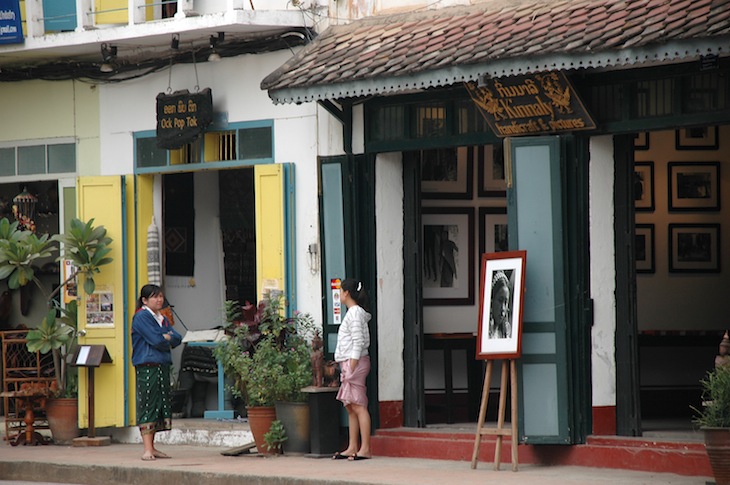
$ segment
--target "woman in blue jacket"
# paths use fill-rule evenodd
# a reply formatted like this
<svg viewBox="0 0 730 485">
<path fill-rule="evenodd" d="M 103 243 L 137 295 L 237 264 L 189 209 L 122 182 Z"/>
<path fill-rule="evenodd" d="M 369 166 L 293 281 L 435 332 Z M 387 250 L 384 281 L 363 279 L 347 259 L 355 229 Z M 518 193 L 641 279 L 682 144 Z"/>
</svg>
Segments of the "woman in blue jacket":
<svg viewBox="0 0 730 485">
<path fill-rule="evenodd" d="M 136 370 L 137 420 L 144 447 L 142 459 L 146 461 L 170 457 L 155 448 L 154 443 L 155 432 L 171 430 L 171 384 L 170 380 L 171 366 L 171 349 L 178 346 L 182 340 L 180 334 L 173 329 L 168 319 L 160 313 L 165 301 L 163 292 L 159 286 L 149 284 L 142 287 L 137 304 L 137 309 L 132 322 L 132 362 Z"/>
</svg>

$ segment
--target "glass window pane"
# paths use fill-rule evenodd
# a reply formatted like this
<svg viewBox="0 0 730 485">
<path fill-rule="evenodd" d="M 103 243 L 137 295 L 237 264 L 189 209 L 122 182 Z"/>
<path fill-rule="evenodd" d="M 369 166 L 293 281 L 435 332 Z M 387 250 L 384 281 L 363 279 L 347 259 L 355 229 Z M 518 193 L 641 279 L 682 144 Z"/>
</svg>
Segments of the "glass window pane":
<svg viewBox="0 0 730 485">
<path fill-rule="evenodd" d="M 435 104 L 433 105 L 426 105 L 417 107 L 416 112 L 416 117 L 417 123 L 416 130 L 416 136 L 420 138 L 427 137 L 443 136 L 447 135 L 446 116 L 446 109 L 444 104 Z"/>
<path fill-rule="evenodd" d="M 68 144 L 48 145 L 48 173 L 71 173 L 76 171 L 75 144 Z"/>
<path fill-rule="evenodd" d="M 15 175 L 15 148 L 0 148 L 0 176 L 11 176 Z"/>
<path fill-rule="evenodd" d="M 156 144 L 156 138 L 152 137 L 147 138 L 138 138 L 136 141 L 136 164 L 137 168 L 155 167 L 165 166 L 167 161 L 167 150 L 158 148 Z"/>
<path fill-rule="evenodd" d="M 466 100 L 455 102 L 457 122 L 457 134 L 463 134 L 479 132 L 488 132 L 489 130 L 488 126 L 484 117 L 477 109 L 475 103 L 470 99 Z"/>
<path fill-rule="evenodd" d="M 405 111 L 403 105 L 399 106 L 386 106 L 377 108 L 374 115 L 374 120 L 371 124 L 372 137 L 374 141 L 392 140 L 396 140 L 405 138 Z"/>
<path fill-rule="evenodd" d="M 42 174 L 46 173 L 46 145 L 37 145 L 39 146 L 18 147 L 18 175 Z"/>
<path fill-rule="evenodd" d="M 247 128 L 239 130 L 239 159 L 244 160 L 273 158 L 272 127 L 261 127 L 259 128 Z"/>
</svg>

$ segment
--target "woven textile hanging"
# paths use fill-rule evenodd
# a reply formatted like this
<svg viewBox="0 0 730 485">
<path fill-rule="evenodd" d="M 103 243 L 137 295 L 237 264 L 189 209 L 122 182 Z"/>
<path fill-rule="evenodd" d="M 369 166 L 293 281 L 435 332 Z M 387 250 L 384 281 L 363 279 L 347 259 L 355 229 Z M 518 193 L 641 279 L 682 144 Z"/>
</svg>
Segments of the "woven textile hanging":
<svg viewBox="0 0 730 485">
<path fill-rule="evenodd" d="M 153 216 L 151 224 L 148 226 L 147 237 L 147 256 L 148 278 L 148 283 L 160 286 L 161 284 L 160 247 L 159 232 Z"/>
</svg>

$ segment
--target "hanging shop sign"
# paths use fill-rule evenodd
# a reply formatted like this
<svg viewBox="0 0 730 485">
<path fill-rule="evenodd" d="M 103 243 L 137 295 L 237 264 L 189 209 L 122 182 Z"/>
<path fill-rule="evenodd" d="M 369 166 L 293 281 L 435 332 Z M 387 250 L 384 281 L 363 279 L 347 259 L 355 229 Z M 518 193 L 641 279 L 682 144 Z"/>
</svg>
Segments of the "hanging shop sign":
<svg viewBox="0 0 730 485">
<path fill-rule="evenodd" d="M 25 42 L 22 30 L 20 5 L 18 0 L 0 0 L 0 44 L 16 44 Z"/>
<path fill-rule="evenodd" d="M 212 94 L 210 88 L 206 88 L 196 93 L 191 93 L 187 90 L 176 91 L 171 94 L 160 93 L 157 97 L 157 147 L 167 149 L 177 149 L 193 141 L 203 133 L 213 120 Z"/>
<path fill-rule="evenodd" d="M 595 129 L 595 123 L 585 108 L 576 91 L 562 72 L 558 71 L 549 72 L 503 78 L 485 79 L 482 86 L 478 86 L 474 83 L 466 83 L 465 85 L 472 99 L 496 135 L 500 137 L 528 135 L 549 134 Z"/>
</svg>

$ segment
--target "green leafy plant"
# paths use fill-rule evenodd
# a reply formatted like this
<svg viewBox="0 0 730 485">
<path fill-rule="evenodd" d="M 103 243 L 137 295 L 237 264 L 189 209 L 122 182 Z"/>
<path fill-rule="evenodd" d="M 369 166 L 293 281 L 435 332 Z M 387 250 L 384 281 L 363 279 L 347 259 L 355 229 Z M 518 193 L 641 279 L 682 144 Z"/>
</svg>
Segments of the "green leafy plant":
<svg viewBox="0 0 730 485">
<path fill-rule="evenodd" d="M 214 350 L 215 357 L 221 361 L 225 374 L 233 378 L 234 384 L 231 388 L 234 395 L 244 399 L 248 406 L 273 406 L 276 401 L 306 402 L 306 396 L 300 389 L 311 384 L 312 376 L 309 341 L 313 332 L 314 322 L 309 314 L 294 312 L 292 317 L 284 317 L 286 302 L 279 292 L 263 299 L 255 308 L 250 304 L 244 305 L 239 313 L 233 310 L 234 302 L 226 304 L 226 314 L 235 318 L 229 321 L 226 327 L 228 338 Z"/>
<path fill-rule="evenodd" d="M 16 289 L 33 282 L 45 293 L 45 289 L 36 275 L 37 265 L 44 259 L 52 256 L 58 249 L 55 243 L 61 243 L 63 247 L 63 255 L 58 257 L 57 261 L 64 259 L 72 260 L 76 270 L 52 292 L 46 297 L 49 310 L 39 327 L 28 332 L 27 347 L 29 351 L 45 353 L 52 352 L 54 359 L 54 370 L 59 395 L 67 397 L 77 393 L 75 370 L 68 371 L 67 360 L 74 348 L 77 335 L 77 320 L 78 308 L 75 301 L 70 303 L 64 308 L 55 300 L 57 294 L 80 274 L 84 276 L 84 293 L 91 294 L 95 289 L 94 275 L 100 272 L 100 267 L 113 261 L 109 256 L 112 239 L 107 236 L 107 230 L 102 226 L 93 226 L 94 218 L 85 223 L 75 217 L 69 224 L 69 230 L 63 234 L 38 236 L 31 231 L 25 229 L 16 222 L 10 222 L 6 217 L 0 220 L 0 279 L 7 279 L 8 288 Z"/>
<path fill-rule="evenodd" d="M 288 438 L 282 422 L 278 420 L 274 420 L 271 425 L 269 431 L 265 433 L 264 440 L 270 453 L 282 453 L 283 442 L 287 440 Z"/>
<path fill-rule="evenodd" d="M 68 359 L 75 347 L 77 332 L 77 301 L 70 301 L 65 308 L 56 308 L 49 310 L 39 327 L 28 332 L 26 345 L 29 351 L 34 352 L 38 351 L 43 354 L 53 351 L 54 368 L 58 397 L 74 397 L 77 393 L 77 369 L 73 367 L 69 368 L 67 364 Z M 57 317 L 58 310 L 62 316 Z"/>
<path fill-rule="evenodd" d="M 691 407 L 695 412 L 693 419 L 694 423 L 701 427 L 718 427 L 725 428 L 730 427 L 730 365 L 720 365 L 707 373 L 705 377 L 700 382 L 702 386 L 702 408 Z"/>
</svg>

